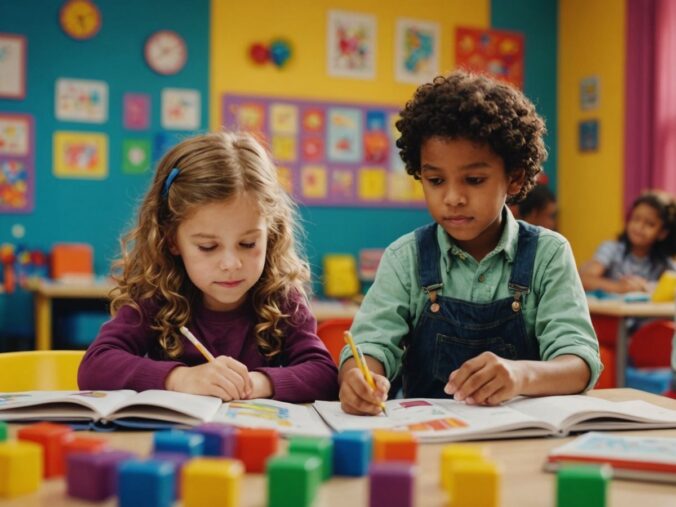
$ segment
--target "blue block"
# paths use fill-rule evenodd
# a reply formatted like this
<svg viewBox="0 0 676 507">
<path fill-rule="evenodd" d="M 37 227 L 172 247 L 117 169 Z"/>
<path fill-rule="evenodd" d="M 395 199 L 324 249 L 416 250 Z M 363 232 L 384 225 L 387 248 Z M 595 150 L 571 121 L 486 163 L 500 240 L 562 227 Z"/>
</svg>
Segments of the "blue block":
<svg viewBox="0 0 676 507">
<path fill-rule="evenodd" d="M 167 462 L 173 465 L 176 479 L 174 493 L 174 498 L 177 499 L 181 497 L 181 479 L 180 481 L 182 466 L 192 458 L 184 453 L 166 452 L 155 452 L 149 457 L 152 461 Z"/>
<path fill-rule="evenodd" d="M 626 372 L 626 386 L 632 388 L 658 394 L 662 394 L 670 389 L 673 374 L 670 368 L 639 368 L 627 367 Z"/>
<path fill-rule="evenodd" d="M 167 430 L 154 433 L 154 452 L 169 452 L 182 453 L 192 457 L 204 455 L 204 437 L 200 434 L 178 430 Z"/>
<path fill-rule="evenodd" d="M 236 437 L 236 428 L 218 423 L 205 423 L 191 429 L 190 431 L 204 436 L 204 456 L 210 456 L 230 457 L 234 456 L 234 449 Z"/>
<path fill-rule="evenodd" d="M 346 431 L 333 434 L 333 471 L 334 475 L 350 476 L 363 476 L 367 474 L 371 460 L 372 452 L 372 437 L 370 432 L 364 431 Z"/>
<path fill-rule="evenodd" d="M 171 463 L 151 460 L 130 460 L 121 464 L 118 469 L 118 487 L 119 507 L 171 507 L 174 499 L 175 466 Z"/>
</svg>

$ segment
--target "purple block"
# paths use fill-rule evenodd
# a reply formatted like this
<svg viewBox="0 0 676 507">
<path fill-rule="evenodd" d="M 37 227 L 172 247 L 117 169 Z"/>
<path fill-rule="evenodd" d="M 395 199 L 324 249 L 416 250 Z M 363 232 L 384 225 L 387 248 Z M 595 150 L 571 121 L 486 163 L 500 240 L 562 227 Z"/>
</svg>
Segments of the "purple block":
<svg viewBox="0 0 676 507">
<path fill-rule="evenodd" d="M 67 492 L 69 496 L 91 501 L 103 501 L 117 493 L 117 466 L 124 461 L 137 457 L 132 452 L 108 450 L 103 452 L 93 454 L 80 452 L 70 453 L 67 457 Z"/>
<path fill-rule="evenodd" d="M 215 456 L 234 457 L 234 450 L 236 434 L 236 428 L 218 423 L 205 423 L 191 429 L 190 431 L 200 434 L 204 437 L 204 455 L 211 456 Z"/>
<path fill-rule="evenodd" d="M 414 465 L 406 462 L 392 462 L 373 463 L 369 469 L 370 489 L 370 507 L 412 507 L 414 494 Z"/>
<path fill-rule="evenodd" d="M 155 461 L 168 462 L 174 465 L 175 487 L 174 493 L 176 499 L 180 498 L 181 472 L 184 463 L 192 458 L 184 453 L 176 452 L 167 452 L 161 451 L 153 453 L 149 458 Z"/>
</svg>

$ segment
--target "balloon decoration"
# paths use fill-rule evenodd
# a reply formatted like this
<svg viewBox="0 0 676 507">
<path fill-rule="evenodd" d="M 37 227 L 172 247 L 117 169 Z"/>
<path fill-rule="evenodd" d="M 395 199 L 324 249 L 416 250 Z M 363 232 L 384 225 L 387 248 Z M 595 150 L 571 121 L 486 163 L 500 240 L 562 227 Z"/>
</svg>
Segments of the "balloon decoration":
<svg viewBox="0 0 676 507">
<path fill-rule="evenodd" d="M 252 61 L 258 65 L 263 65 L 270 61 L 275 66 L 280 69 L 284 67 L 290 59 L 292 55 L 292 49 L 290 43 L 284 39 L 273 39 L 268 46 L 260 42 L 253 43 L 249 48 L 249 55 Z"/>
</svg>

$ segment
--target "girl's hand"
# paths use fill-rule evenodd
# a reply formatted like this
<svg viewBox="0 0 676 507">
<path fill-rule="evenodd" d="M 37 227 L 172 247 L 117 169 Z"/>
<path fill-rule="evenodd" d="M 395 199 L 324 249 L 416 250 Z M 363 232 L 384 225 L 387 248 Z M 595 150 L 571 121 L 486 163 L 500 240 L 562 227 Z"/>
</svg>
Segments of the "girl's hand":
<svg viewBox="0 0 676 507">
<path fill-rule="evenodd" d="M 382 412 L 381 403 L 386 400 L 390 385 L 386 377 L 372 372 L 373 379 L 376 385 L 377 389 L 373 390 L 366 381 L 361 371 L 356 367 L 345 371 L 340 387 L 339 396 L 342 408 L 346 413 L 358 415 L 377 415 Z"/>
<path fill-rule="evenodd" d="M 274 389 L 269 377 L 261 372 L 251 372 L 249 375 L 252 382 L 252 391 L 249 397 L 252 398 L 268 398 L 272 397 L 274 393 Z"/>
<path fill-rule="evenodd" d="M 636 291 L 647 292 L 649 291 L 648 282 L 647 280 L 639 276 L 633 275 L 628 275 L 621 278 L 618 282 L 619 288 L 619 292 L 623 293 Z"/>
<path fill-rule="evenodd" d="M 467 361 L 459 368 L 450 374 L 449 380 L 444 389 L 445 393 L 454 395 L 455 400 L 464 401 L 468 404 L 495 405 L 519 395 L 522 391 L 525 379 L 525 373 L 519 362 L 505 359 L 490 352 L 484 352 L 479 355 Z"/>
<path fill-rule="evenodd" d="M 214 396 L 226 401 L 249 398 L 253 390 L 253 384 L 246 366 L 233 358 L 226 356 L 218 356 L 214 361 L 192 367 L 179 367 L 172 369 L 165 382 L 166 389 L 188 393 Z"/>
</svg>

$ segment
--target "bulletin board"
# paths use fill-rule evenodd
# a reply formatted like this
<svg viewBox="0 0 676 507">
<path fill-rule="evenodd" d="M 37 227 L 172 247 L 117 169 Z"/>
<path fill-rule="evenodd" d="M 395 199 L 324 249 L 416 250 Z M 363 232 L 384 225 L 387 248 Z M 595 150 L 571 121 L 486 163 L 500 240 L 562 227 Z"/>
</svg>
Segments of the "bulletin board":
<svg viewBox="0 0 676 507">
<path fill-rule="evenodd" d="M 247 131 L 264 140 L 277 166 L 281 183 L 297 201 L 307 205 L 357 207 L 423 208 L 424 200 L 420 183 L 406 173 L 395 144 L 398 133 L 395 126 L 400 108 L 354 103 L 336 103 L 226 94 L 222 98 L 222 115 L 226 128 Z"/>
<path fill-rule="evenodd" d="M 22 114 L 12 114 L 0 113 L 0 213 L 19 212 L 29 212 L 34 209 L 34 124 L 32 115 Z"/>
</svg>

